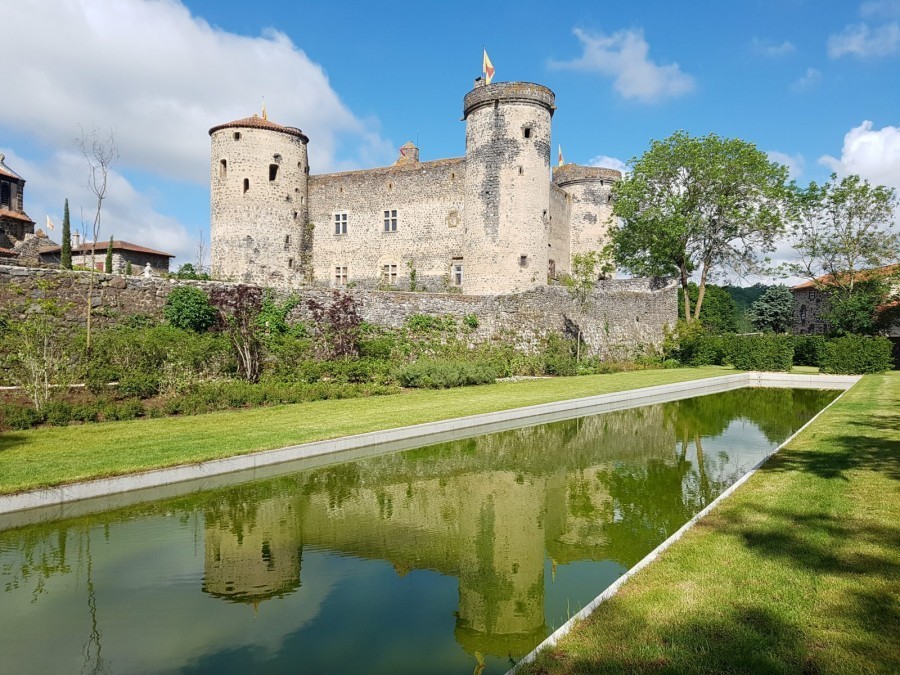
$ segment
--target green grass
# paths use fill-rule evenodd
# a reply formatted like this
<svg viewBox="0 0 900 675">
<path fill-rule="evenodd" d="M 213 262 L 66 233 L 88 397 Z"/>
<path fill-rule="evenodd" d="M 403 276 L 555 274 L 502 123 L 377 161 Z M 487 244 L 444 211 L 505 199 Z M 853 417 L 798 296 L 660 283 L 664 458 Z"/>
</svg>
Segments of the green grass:
<svg viewBox="0 0 900 675">
<path fill-rule="evenodd" d="M 734 494 L 573 631 L 523 672 L 530 673 L 900 673 L 900 436 L 900 372 L 867 376 Z"/>
<path fill-rule="evenodd" d="M 734 371 L 719 367 L 686 369 L 652 370 L 591 376 L 532 380 L 436 391 L 414 390 L 395 395 L 318 402 L 198 415 L 49 428 L 0 434 L 0 495 L 89 479 L 118 475 L 271 449 L 301 443 L 572 398 L 718 376 Z"/>
</svg>

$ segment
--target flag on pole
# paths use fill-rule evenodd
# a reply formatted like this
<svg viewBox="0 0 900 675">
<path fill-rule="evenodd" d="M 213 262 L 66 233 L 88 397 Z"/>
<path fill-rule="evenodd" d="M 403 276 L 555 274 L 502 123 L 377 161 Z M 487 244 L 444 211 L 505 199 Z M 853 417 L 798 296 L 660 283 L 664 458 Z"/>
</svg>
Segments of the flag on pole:
<svg viewBox="0 0 900 675">
<path fill-rule="evenodd" d="M 54 229 L 54 225 L 51 220 L 48 214 L 46 217 L 46 226 L 48 230 L 52 230 Z"/>
<path fill-rule="evenodd" d="M 265 100 L 263 96 L 262 99 L 262 118 L 267 121 L 267 113 L 266 109 Z"/>
<path fill-rule="evenodd" d="M 485 83 L 490 84 L 495 72 L 493 65 L 487 54 L 486 49 L 483 49 L 483 71 L 485 78 Z"/>
<path fill-rule="evenodd" d="M 563 155 L 561 148 L 561 145 L 558 145 L 558 166 L 563 166 L 564 162 Z"/>
</svg>

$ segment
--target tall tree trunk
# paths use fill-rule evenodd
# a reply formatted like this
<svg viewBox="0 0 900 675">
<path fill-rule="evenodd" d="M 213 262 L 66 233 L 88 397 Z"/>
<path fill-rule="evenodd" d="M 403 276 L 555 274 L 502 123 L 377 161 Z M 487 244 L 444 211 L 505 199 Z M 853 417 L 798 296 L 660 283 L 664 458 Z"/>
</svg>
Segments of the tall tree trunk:
<svg viewBox="0 0 900 675">
<path fill-rule="evenodd" d="M 700 283 L 698 287 L 698 297 L 694 309 L 694 319 L 698 321 L 705 293 L 705 290 L 709 265 L 705 262 L 704 262 L 701 274 Z"/>
<path fill-rule="evenodd" d="M 684 312 L 686 321 L 690 321 L 691 315 L 689 292 L 688 283 L 689 285 L 689 279 L 685 267 L 681 265 L 680 269 L 681 281 L 683 296 Z"/>
</svg>

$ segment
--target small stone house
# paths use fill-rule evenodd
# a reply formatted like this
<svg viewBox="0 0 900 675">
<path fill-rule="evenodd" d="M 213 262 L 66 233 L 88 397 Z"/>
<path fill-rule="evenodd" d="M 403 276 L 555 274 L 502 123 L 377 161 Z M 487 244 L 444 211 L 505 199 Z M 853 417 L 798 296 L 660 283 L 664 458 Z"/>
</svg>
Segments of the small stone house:
<svg viewBox="0 0 900 675">
<path fill-rule="evenodd" d="M 791 288 L 794 302 L 793 325 L 793 334 L 826 334 L 829 329 L 828 323 L 824 318 L 829 308 L 827 286 L 831 279 L 831 275 L 824 275 L 814 280 L 806 281 Z M 900 262 L 879 268 L 859 272 L 857 277 L 860 281 L 879 276 L 888 277 L 900 273 Z M 894 324 L 889 329 L 887 335 L 894 340 L 900 339 L 900 325 Z M 900 281 L 894 290 L 900 293 Z"/>
<path fill-rule="evenodd" d="M 26 235 L 34 235 L 34 223 L 23 209 L 25 180 L 9 168 L 4 162 L 5 156 L 0 153 L 0 247 L 7 249 L 12 249 L 16 242 L 22 241 Z"/>
<path fill-rule="evenodd" d="M 134 244 L 126 241 L 113 241 L 112 273 L 124 274 L 130 261 L 132 274 L 137 275 L 141 274 L 148 264 L 154 273 L 168 273 L 170 260 L 175 255 Z M 92 247 L 93 251 L 93 265 L 96 270 L 104 272 L 108 242 L 99 242 L 95 245 L 88 243 L 72 247 L 72 265 L 89 268 L 92 263 Z M 49 264 L 60 264 L 61 247 L 55 246 L 41 251 L 41 262 Z"/>
</svg>

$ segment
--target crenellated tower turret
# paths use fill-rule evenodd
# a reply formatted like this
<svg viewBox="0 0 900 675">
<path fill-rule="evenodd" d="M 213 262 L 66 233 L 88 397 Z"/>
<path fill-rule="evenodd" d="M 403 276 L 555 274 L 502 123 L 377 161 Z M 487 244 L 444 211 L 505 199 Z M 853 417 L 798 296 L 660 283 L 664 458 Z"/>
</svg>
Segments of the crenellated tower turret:
<svg viewBox="0 0 900 675">
<path fill-rule="evenodd" d="M 464 101 L 464 117 L 466 129 L 464 292 L 479 294 L 495 294 L 525 291 L 546 283 L 548 263 L 550 188 L 549 182 L 551 125 L 555 96 L 548 87 L 526 82 L 505 82 L 478 86 L 466 95 Z"/>
<path fill-rule="evenodd" d="M 569 195 L 570 252 L 572 256 L 602 249 L 608 241 L 608 232 L 614 221 L 612 198 L 612 186 L 623 177 L 620 171 L 607 168 L 583 166 L 574 164 L 566 164 L 553 170 L 553 182 Z"/>
</svg>

